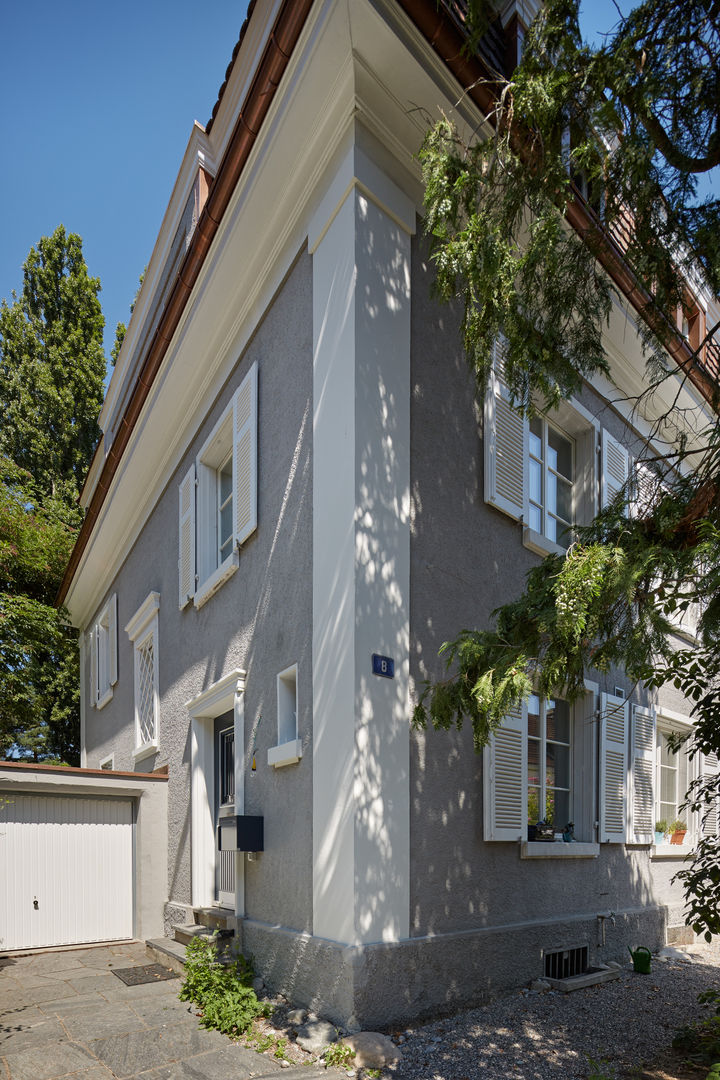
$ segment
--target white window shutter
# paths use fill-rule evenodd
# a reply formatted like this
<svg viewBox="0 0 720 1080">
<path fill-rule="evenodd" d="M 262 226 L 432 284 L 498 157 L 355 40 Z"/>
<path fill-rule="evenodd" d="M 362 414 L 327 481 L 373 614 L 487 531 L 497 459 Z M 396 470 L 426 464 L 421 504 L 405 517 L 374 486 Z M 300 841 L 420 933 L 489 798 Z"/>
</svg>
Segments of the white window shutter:
<svg viewBox="0 0 720 1080">
<path fill-rule="evenodd" d="M 602 430 L 602 474 L 601 507 L 606 507 L 624 486 L 629 478 L 629 454 L 626 448 L 605 429 Z"/>
<path fill-rule="evenodd" d="M 713 837 L 718 835 L 720 823 L 720 817 L 718 805 L 718 798 L 715 798 L 711 804 L 701 807 L 700 815 L 701 819 L 701 832 L 703 837 Z M 702 755 L 701 762 L 702 774 L 704 778 L 715 777 L 720 767 L 718 757 L 715 753 Z"/>
<path fill-rule="evenodd" d="M 485 500 L 517 521 L 522 519 L 525 513 L 529 428 L 528 421 L 512 407 L 504 376 L 505 340 L 500 338 L 495 344 L 493 368 L 485 400 L 483 441 L 484 451 Z"/>
<path fill-rule="evenodd" d="M 504 718 L 502 726 L 495 731 L 484 751 L 484 838 L 489 841 L 515 841 L 527 839 L 527 702 Z"/>
<path fill-rule="evenodd" d="M 90 704 L 95 708 L 98 698 L 98 676 L 97 653 L 97 631 L 93 627 L 88 636 L 89 641 L 90 663 Z"/>
<path fill-rule="evenodd" d="M 654 710 L 635 705 L 632 712 L 631 803 L 631 821 L 627 839 L 629 843 L 650 844 L 654 843 L 654 786 L 656 727 Z"/>
<path fill-rule="evenodd" d="M 604 692 L 601 696 L 600 792 L 600 843 L 624 843 L 626 835 L 627 795 L 627 750 L 629 706 L 627 701 Z"/>
<path fill-rule="evenodd" d="M 257 396 L 258 374 L 257 363 L 254 363 L 233 397 L 233 489 L 235 542 L 240 545 L 257 529 Z"/>
<path fill-rule="evenodd" d="M 195 467 L 193 463 L 179 486 L 179 557 L 178 561 L 179 579 L 179 606 L 182 610 L 195 594 L 196 552 L 196 526 L 195 522 L 196 512 Z"/>
<path fill-rule="evenodd" d="M 108 644 L 109 654 L 108 661 L 109 683 L 110 686 L 114 686 L 118 680 L 117 630 L 117 594 L 113 594 L 110 601 L 109 606 Z"/>
</svg>

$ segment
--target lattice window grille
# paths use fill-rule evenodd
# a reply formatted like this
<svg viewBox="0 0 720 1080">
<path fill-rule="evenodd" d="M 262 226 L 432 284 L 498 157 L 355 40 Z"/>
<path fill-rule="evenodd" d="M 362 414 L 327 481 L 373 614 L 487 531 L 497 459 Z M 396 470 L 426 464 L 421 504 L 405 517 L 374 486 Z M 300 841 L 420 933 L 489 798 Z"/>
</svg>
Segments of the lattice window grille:
<svg viewBox="0 0 720 1080">
<path fill-rule="evenodd" d="M 139 744 L 143 746 L 154 742 L 156 737 L 155 722 L 155 666 L 154 643 L 152 635 L 137 647 L 137 715 Z"/>
</svg>

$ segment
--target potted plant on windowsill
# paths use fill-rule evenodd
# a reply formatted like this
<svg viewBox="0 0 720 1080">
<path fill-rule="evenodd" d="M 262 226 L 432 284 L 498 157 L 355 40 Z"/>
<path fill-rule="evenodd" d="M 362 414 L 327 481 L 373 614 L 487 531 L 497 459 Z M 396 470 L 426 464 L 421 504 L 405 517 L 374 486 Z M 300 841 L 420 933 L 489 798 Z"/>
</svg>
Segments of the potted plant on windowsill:
<svg viewBox="0 0 720 1080">
<path fill-rule="evenodd" d="M 667 833 L 670 831 L 669 823 L 665 819 L 661 819 L 656 822 L 655 829 L 655 846 L 659 845 L 665 842 Z"/>
<path fill-rule="evenodd" d="M 685 822 L 681 819 L 677 819 L 671 823 L 669 830 L 671 834 L 671 838 L 670 842 L 673 844 L 680 845 L 684 843 L 687 827 Z"/>
</svg>

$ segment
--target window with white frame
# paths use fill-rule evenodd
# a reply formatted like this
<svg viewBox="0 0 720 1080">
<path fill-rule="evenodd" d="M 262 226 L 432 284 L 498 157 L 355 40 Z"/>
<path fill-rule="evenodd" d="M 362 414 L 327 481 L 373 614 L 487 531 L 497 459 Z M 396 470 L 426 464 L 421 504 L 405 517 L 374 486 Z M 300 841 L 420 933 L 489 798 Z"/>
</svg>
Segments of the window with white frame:
<svg viewBox="0 0 720 1080">
<path fill-rule="evenodd" d="M 298 701 L 297 692 L 298 666 L 294 664 L 277 674 L 277 745 L 268 749 L 268 763 L 276 768 L 298 762 L 302 756 L 301 741 L 298 737 Z"/>
<path fill-rule="evenodd" d="M 571 540 L 571 528 L 574 518 L 574 500 L 573 496 L 575 443 L 544 417 L 536 416 L 529 420 L 529 449 L 528 462 L 529 484 L 528 502 L 529 508 L 529 527 L 566 550 Z"/>
<path fill-rule="evenodd" d="M 106 603 L 90 632 L 89 642 L 90 654 L 90 695 L 91 705 L 98 709 L 102 708 L 112 699 L 114 686 L 117 682 L 117 595 L 113 594 Z"/>
<path fill-rule="evenodd" d="M 542 699 L 536 695 L 531 695 L 528 704 L 528 823 L 532 824 L 542 820 L 554 826 L 557 831 L 562 831 L 572 819 L 571 813 L 572 777 L 572 734 L 571 711 L 568 702 L 561 699 Z"/>
<path fill-rule="evenodd" d="M 504 342 L 498 341 L 495 347 L 493 370 L 485 401 L 483 441 L 484 445 L 485 501 L 523 525 L 523 544 L 540 554 L 565 551 L 572 539 L 572 525 L 590 523 L 600 505 L 606 505 L 628 480 L 629 452 L 577 401 L 563 402 L 550 414 L 537 415 L 530 419 L 519 414 L 514 407 L 505 378 Z M 597 467 L 598 449 L 601 450 L 600 468 Z"/>
<path fill-rule="evenodd" d="M 686 751 L 681 747 L 676 753 L 671 747 L 671 732 L 658 725 L 656 748 L 656 821 L 665 821 L 669 826 L 682 819 L 687 829 L 688 821 L 687 811 L 681 809 L 686 797 L 689 785 L 689 763 Z"/>
<path fill-rule="evenodd" d="M 202 606 L 236 570 L 239 564 L 238 549 L 257 528 L 257 364 L 253 364 L 202 447 L 179 487 L 179 605 L 182 610 L 191 600 L 198 607 Z"/>
<path fill-rule="evenodd" d="M 158 751 L 159 690 L 158 639 L 158 616 L 160 597 L 157 592 L 151 592 L 125 628 L 134 648 L 135 760 Z"/>
<path fill-rule="evenodd" d="M 575 839 L 582 843 L 595 843 L 595 804 L 597 781 L 595 775 L 595 739 L 597 714 L 594 690 L 572 704 L 560 698 L 547 699 L 531 694 L 529 701 L 504 718 L 502 726 L 494 732 L 484 754 L 484 834 L 487 841 L 526 841 L 533 831 L 530 827 L 542 821 L 553 826 L 556 833 L 561 833 L 569 823 L 573 823 Z"/>
</svg>

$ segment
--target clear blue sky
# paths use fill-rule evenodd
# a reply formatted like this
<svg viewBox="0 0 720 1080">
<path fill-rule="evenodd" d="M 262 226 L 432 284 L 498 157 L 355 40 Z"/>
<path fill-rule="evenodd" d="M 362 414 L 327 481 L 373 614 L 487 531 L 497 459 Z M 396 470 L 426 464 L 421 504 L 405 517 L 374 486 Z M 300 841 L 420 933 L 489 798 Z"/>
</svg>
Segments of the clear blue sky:
<svg viewBox="0 0 720 1080">
<path fill-rule="evenodd" d="M 0 74 L 0 222 L 0 298 L 20 289 L 23 263 L 31 247 L 61 224 L 82 236 L 89 272 L 101 279 L 107 355 L 113 343 L 116 322 L 127 320 L 139 277 L 150 256 L 194 120 L 207 123 L 246 13 L 247 0 L 211 0 L 206 4 L 181 0 L 122 0 L 118 3 L 93 0 L 27 0 L 3 5 Z"/>
<path fill-rule="evenodd" d="M 211 0 L 205 5 L 183 0 L 123 0 L 119 3 L 78 0 L 26 0 L 4 5 L 2 25 L 3 43 L 0 79 L 2 166 L 0 170 L 1 241 L 0 246 L 0 298 L 21 287 L 22 265 L 32 245 L 60 224 L 82 236 L 89 271 L 101 279 L 107 355 L 112 345 L 117 321 L 127 321 L 140 273 L 148 262 L 194 120 L 207 123 L 245 16 L 247 0 Z M 584 0 L 583 28 L 589 37 L 616 24 L 618 14 L 612 0 Z"/>
</svg>

